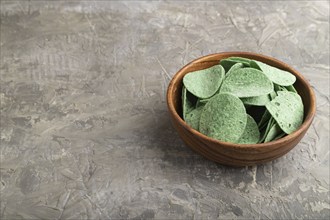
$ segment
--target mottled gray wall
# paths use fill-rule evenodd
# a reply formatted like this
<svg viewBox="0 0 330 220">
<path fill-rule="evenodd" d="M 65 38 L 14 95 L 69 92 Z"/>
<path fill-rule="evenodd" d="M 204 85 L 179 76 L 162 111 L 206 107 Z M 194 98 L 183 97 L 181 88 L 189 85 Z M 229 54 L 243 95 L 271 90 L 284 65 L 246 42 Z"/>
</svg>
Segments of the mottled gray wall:
<svg viewBox="0 0 330 220">
<path fill-rule="evenodd" d="M 104 219 L 108 218 L 159 219 L 245 219 L 249 218 L 294 219 L 301 218 L 326 219 L 330 216 L 329 189 L 329 1 L 235 1 L 209 2 L 199 1 L 167 2 L 65 1 L 20 1 L 16 2 L 2 1 L 1 6 L 1 88 L 0 92 L 1 108 L 1 206 L 1 219 L 41 218 L 64 219 Z M 200 56 L 212 53 L 233 50 L 253 51 L 276 57 L 298 69 L 308 80 L 314 88 L 317 99 L 317 116 L 305 137 L 291 152 L 279 159 L 265 165 L 237 169 L 225 167 L 206 160 L 192 151 L 184 145 L 170 124 L 165 101 L 165 92 L 170 79 L 181 66 Z"/>
</svg>

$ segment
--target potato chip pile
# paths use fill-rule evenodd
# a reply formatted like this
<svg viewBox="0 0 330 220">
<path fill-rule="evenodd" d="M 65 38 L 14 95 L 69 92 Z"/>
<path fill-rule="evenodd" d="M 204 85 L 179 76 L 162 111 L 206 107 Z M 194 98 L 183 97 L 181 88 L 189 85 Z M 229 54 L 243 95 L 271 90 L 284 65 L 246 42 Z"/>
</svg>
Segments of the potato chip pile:
<svg viewBox="0 0 330 220">
<path fill-rule="evenodd" d="M 304 108 L 302 100 L 293 85 L 297 78 L 289 72 L 274 67 L 259 61 L 238 57 L 230 57 L 220 61 L 220 63 L 207 69 L 191 72 L 185 75 L 183 79 L 182 100 L 183 118 L 188 125 L 202 133 L 212 138 L 223 141 L 241 144 L 252 144 L 269 142 L 280 138 L 297 130 L 303 121 L 304 115 Z"/>
</svg>

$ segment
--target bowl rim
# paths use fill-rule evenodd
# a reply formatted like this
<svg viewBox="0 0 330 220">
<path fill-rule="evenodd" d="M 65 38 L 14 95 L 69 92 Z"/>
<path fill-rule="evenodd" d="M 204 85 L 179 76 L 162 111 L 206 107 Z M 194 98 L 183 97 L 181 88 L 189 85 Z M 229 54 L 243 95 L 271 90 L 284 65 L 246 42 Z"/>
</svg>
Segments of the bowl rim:
<svg viewBox="0 0 330 220">
<path fill-rule="evenodd" d="M 170 82 L 167 89 L 167 105 L 170 113 L 179 124 L 202 140 L 216 144 L 219 144 L 225 147 L 234 148 L 244 149 L 253 148 L 264 148 L 276 145 L 278 144 L 282 146 L 284 144 L 291 141 L 297 137 L 302 133 L 307 130 L 312 122 L 316 112 L 316 100 L 314 92 L 311 86 L 301 73 L 289 65 L 275 58 L 261 54 L 252 52 L 238 51 L 227 51 L 229 52 L 224 52 L 209 54 L 195 59 L 188 63 L 175 73 Z M 229 57 L 234 56 L 240 56 L 242 57 L 247 56 L 256 58 L 260 58 L 271 61 L 287 69 L 298 78 L 301 83 L 307 88 L 307 92 L 310 99 L 310 110 L 308 111 L 303 123 L 297 130 L 292 133 L 285 136 L 277 140 L 265 143 L 249 144 L 240 144 L 222 141 L 211 138 L 190 127 L 179 115 L 174 108 L 172 90 L 173 92 L 175 82 L 177 81 L 179 77 L 183 74 L 186 69 L 192 66 L 192 64 L 200 63 L 204 61 L 211 62 L 213 57 L 214 58 L 219 56 Z M 217 61 L 218 59 L 213 60 Z"/>
</svg>

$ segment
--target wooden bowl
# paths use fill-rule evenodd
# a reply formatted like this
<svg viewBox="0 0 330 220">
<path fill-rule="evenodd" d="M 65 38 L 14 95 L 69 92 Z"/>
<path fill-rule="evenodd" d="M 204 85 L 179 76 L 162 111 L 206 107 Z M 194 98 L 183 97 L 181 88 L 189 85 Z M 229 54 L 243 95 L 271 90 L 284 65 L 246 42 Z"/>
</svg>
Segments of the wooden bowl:
<svg viewBox="0 0 330 220">
<path fill-rule="evenodd" d="M 304 77 L 299 72 L 288 65 L 274 58 L 254 53 L 246 52 L 223 52 L 209 55 L 196 59 L 185 66 L 174 75 L 168 87 L 167 94 L 167 103 L 172 123 L 182 139 L 187 145 L 198 153 L 211 160 L 225 165 L 234 166 L 246 166 L 264 163 L 280 157 L 287 153 L 296 146 L 305 134 L 312 122 L 316 111 L 316 102 L 314 93 L 310 85 Z M 182 112 L 181 97 L 182 83 L 184 75 L 190 72 L 207 68 L 212 66 L 218 64 L 220 60 L 231 56 L 242 57 L 257 60 L 290 72 L 295 75 L 297 79 L 294 85 L 299 94 L 302 98 L 304 105 L 304 121 L 298 130 L 284 137 L 272 142 L 257 144 L 237 144 L 219 141 L 211 138 L 195 130 L 185 123 L 185 121 L 181 118 Z"/>
</svg>

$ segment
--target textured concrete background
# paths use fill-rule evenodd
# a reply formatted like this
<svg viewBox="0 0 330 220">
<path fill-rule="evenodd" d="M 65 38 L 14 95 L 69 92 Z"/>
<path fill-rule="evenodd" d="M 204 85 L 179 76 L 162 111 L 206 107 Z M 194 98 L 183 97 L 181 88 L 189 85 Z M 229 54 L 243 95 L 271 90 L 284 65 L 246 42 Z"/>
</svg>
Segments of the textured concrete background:
<svg viewBox="0 0 330 220">
<path fill-rule="evenodd" d="M 58 1 L 40 1 L 1 2 L 1 181 L 1 219 L 104 219 L 108 218 L 157 219 L 245 219 L 249 218 L 264 219 L 326 219 L 330 216 L 329 187 L 329 1 L 268 1 L 176 2 Z M 170 79 L 181 66 L 197 57 L 211 53 L 233 50 L 253 51 L 276 57 L 301 71 L 314 88 L 317 98 L 317 115 L 306 136 L 291 152 L 276 161 L 260 166 L 237 169 L 225 167 L 206 160 L 185 146 L 170 124 L 165 101 L 165 92 Z"/>
</svg>

